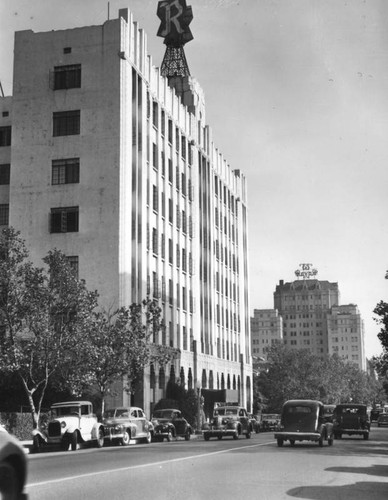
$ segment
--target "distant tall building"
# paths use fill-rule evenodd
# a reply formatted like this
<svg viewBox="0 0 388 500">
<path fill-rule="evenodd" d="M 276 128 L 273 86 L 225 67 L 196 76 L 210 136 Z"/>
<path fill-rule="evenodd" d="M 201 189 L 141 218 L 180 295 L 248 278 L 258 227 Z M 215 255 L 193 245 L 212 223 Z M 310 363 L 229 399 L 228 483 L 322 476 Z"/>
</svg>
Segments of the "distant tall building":
<svg viewBox="0 0 388 500">
<path fill-rule="evenodd" d="M 290 347 L 296 349 L 304 348 L 323 358 L 329 353 L 328 346 L 327 315 L 331 307 L 339 305 L 339 291 L 337 283 L 331 283 L 327 281 L 320 281 L 316 279 L 304 279 L 286 283 L 281 279 L 274 293 L 274 308 L 278 310 L 283 319 L 283 335 L 284 343 Z"/>
<path fill-rule="evenodd" d="M 259 358 L 267 359 L 267 351 L 269 347 L 283 341 L 283 319 L 278 313 L 278 311 L 273 309 L 255 309 L 253 318 L 251 316 L 251 333 L 252 353 L 255 365 L 255 359 L 262 360 Z"/>
<path fill-rule="evenodd" d="M 358 307 L 352 304 L 346 305 L 334 306 L 327 315 L 328 335 L 328 348 L 329 354 L 338 354 L 341 358 L 354 364 L 364 371 L 367 369 L 366 362 L 364 344 L 364 325 Z"/>
<path fill-rule="evenodd" d="M 101 25 L 38 33 L 28 30 L 15 33 L 13 97 L 0 98 L 0 227 L 14 226 L 26 241 L 32 260 L 40 266 L 42 257 L 54 247 L 62 250 L 89 288 L 99 290 L 101 306 L 108 310 L 140 302 L 148 296 L 160 304 L 167 329 L 153 341 L 178 350 L 178 357 L 167 365 L 147 366 L 142 389 L 130 397 L 123 389 L 111 404 L 137 403 L 149 413 L 155 403 L 165 395 L 168 380 L 178 380 L 186 389 L 235 389 L 241 404 L 251 407 L 252 375 L 248 293 L 247 236 L 247 189 L 245 177 L 239 169 L 233 170 L 213 142 L 211 129 L 207 123 L 204 94 L 197 81 L 189 75 L 165 78 L 147 53 L 147 39 L 128 9 L 121 9 L 117 18 L 108 20 Z"/>
</svg>

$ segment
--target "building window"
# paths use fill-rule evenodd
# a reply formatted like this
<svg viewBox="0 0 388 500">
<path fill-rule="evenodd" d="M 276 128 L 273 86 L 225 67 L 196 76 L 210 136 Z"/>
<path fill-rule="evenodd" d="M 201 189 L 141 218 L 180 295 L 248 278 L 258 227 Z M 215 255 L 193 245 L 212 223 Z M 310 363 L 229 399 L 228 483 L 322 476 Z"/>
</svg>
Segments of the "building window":
<svg viewBox="0 0 388 500">
<path fill-rule="evenodd" d="M 68 54 L 72 52 L 72 48 L 70 47 L 66 47 L 63 49 L 63 53 L 66 54 Z"/>
<path fill-rule="evenodd" d="M 0 204 L 0 226 L 7 225 L 9 224 L 9 204 Z"/>
<path fill-rule="evenodd" d="M 79 158 L 69 158 L 71 159 L 52 160 L 52 184 L 55 185 L 60 184 L 79 183 Z"/>
<path fill-rule="evenodd" d="M 4 127 L 0 127 L 0 147 L 4 147 L 12 145 L 11 144 L 11 126 L 2 126 Z"/>
<path fill-rule="evenodd" d="M 158 191 L 156 185 L 153 185 L 153 211 L 157 213 L 158 213 L 159 197 Z"/>
<path fill-rule="evenodd" d="M 73 111 L 53 112 L 53 136 L 59 136 L 76 135 L 80 134 L 80 110 L 71 110 Z"/>
<path fill-rule="evenodd" d="M 10 183 L 10 164 L 1 164 L 0 167 L 0 185 L 9 185 Z"/>
<path fill-rule="evenodd" d="M 78 232 L 79 228 L 79 211 L 78 207 L 65 207 L 61 208 L 51 208 L 50 232 L 55 233 Z"/>
<path fill-rule="evenodd" d="M 157 128 L 158 126 L 158 105 L 156 101 L 153 101 L 153 126 Z"/>
<path fill-rule="evenodd" d="M 79 64 L 74 65 L 58 66 L 54 67 L 54 76 L 53 89 L 55 90 L 75 88 L 81 88 L 81 65 Z"/>
<path fill-rule="evenodd" d="M 152 242 L 153 254 L 157 255 L 158 253 L 158 233 L 156 228 L 153 228 L 152 231 Z"/>
</svg>

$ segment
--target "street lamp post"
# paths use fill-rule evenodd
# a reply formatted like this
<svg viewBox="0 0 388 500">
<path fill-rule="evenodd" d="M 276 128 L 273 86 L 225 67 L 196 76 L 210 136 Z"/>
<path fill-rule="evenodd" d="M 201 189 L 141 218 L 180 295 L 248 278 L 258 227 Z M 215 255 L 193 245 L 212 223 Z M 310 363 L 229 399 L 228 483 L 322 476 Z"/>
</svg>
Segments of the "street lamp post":
<svg viewBox="0 0 388 500">
<path fill-rule="evenodd" d="M 197 388 L 196 386 L 197 392 L 197 433 L 199 434 L 201 431 L 201 398 L 202 400 L 201 391 L 201 386 L 199 382 L 197 382 Z"/>
</svg>

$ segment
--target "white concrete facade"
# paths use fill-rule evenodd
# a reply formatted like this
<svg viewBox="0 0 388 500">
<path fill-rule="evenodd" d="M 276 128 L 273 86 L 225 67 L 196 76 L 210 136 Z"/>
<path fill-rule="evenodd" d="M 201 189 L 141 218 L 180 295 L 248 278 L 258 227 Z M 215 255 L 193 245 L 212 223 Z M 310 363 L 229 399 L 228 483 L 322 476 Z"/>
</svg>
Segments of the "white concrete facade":
<svg viewBox="0 0 388 500">
<path fill-rule="evenodd" d="M 364 340 L 364 324 L 357 306 L 353 304 L 343 305 L 333 307 L 327 316 L 328 332 L 328 346 L 329 354 L 336 354 L 345 361 L 354 364 L 361 370 L 366 371 L 366 362 Z"/>
<path fill-rule="evenodd" d="M 252 352 L 253 358 L 259 361 L 267 360 L 267 351 L 269 347 L 283 342 L 283 319 L 275 309 L 254 309 L 254 314 L 251 318 L 251 334 Z"/>
<path fill-rule="evenodd" d="M 246 181 L 240 170 L 233 170 L 213 143 L 211 131 L 206 122 L 204 95 L 197 82 L 191 77 L 175 82 L 178 91 L 172 89 L 148 56 L 146 37 L 127 9 L 121 9 L 118 18 L 107 21 L 102 25 L 41 33 L 25 31 L 15 33 L 13 98 L 0 98 L 0 110 L 9 110 L 9 116 L 1 118 L 1 126 L 12 125 L 12 145 L 0 148 L 0 164 L 11 163 L 10 185 L 0 186 L 0 205 L 9 205 L 9 224 L 19 230 L 27 243 L 32 259 L 38 264 L 49 249 L 56 247 L 78 262 L 79 276 L 86 280 L 88 288 L 98 290 L 102 307 L 111 309 L 140 301 L 148 296 L 159 301 L 167 327 L 157 342 L 179 349 L 180 355 L 170 366 L 147 369 L 142 392 L 134 395 L 135 401 L 148 412 L 164 394 L 167 380 L 174 375 L 188 388 L 235 389 L 240 390 L 240 402 L 251 409 L 252 377 L 248 293 L 247 248 L 247 204 Z M 124 392 L 113 403 L 128 403 Z M 57 84 L 63 75 L 67 83 Z"/>
</svg>

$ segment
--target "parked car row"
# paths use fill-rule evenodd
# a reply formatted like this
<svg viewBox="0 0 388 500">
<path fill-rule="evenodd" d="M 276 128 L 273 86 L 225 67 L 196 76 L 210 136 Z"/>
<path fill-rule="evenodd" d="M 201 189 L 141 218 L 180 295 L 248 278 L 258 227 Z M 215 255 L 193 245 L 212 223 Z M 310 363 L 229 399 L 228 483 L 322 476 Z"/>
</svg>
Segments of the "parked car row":
<svg viewBox="0 0 388 500">
<path fill-rule="evenodd" d="M 174 438 L 183 437 L 188 441 L 193 431 L 192 427 L 182 415 L 180 411 L 175 409 L 167 409 L 155 411 L 150 422 L 141 408 L 137 407 L 118 407 L 109 409 L 103 413 L 101 423 L 93 412 L 92 404 L 88 401 L 71 401 L 53 404 L 50 410 L 51 417 L 48 422 L 33 431 L 33 452 L 37 452 L 50 447 L 58 447 L 64 450 L 75 450 L 81 445 L 92 445 L 100 447 L 116 444 L 126 446 L 132 441 L 150 443 L 153 439 L 160 441 L 166 440 L 170 441 Z"/>
</svg>

